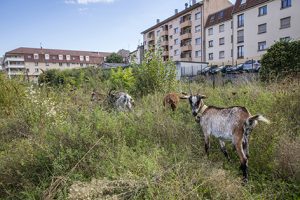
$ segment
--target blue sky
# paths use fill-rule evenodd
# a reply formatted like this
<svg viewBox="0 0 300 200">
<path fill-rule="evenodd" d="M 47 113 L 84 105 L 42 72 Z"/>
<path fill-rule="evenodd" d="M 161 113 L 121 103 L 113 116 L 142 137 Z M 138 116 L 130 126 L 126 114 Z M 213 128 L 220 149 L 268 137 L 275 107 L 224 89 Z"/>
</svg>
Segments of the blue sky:
<svg viewBox="0 0 300 200">
<path fill-rule="evenodd" d="M 164 19 L 174 14 L 175 7 L 182 11 L 185 3 L 189 0 L 1 0 L 0 7 L 1 7 L 0 18 L 1 29 L 0 36 L 0 56 L 6 52 L 14 49 L 18 47 L 39 47 L 41 42 L 44 48 L 50 48 L 80 50 L 102 51 L 113 52 L 117 51 L 122 48 L 132 50 L 136 49 L 137 45 L 143 41 L 140 32 L 155 24 L 157 18 Z"/>
</svg>

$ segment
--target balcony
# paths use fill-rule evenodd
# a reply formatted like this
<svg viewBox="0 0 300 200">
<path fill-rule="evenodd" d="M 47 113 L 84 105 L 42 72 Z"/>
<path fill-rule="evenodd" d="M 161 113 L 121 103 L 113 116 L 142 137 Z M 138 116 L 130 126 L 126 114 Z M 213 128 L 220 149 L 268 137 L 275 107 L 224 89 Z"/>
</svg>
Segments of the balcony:
<svg viewBox="0 0 300 200">
<path fill-rule="evenodd" d="M 169 56 L 169 52 L 170 51 L 167 50 L 163 51 L 162 56 Z"/>
<path fill-rule="evenodd" d="M 165 30 L 161 31 L 160 35 L 163 36 L 168 35 L 168 30 Z"/>
<path fill-rule="evenodd" d="M 23 75 L 26 73 L 24 71 L 12 71 L 7 73 L 9 77 L 10 76 L 21 75 Z"/>
<path fill-rule="evenodd" d="M 187 33 L 182 33 L 181 36 L 181 40 L 191 39 L 192 38 L 192 34 L 189 32 L 185 32 Z"/>
<path fill-rule="evenodd" d="M 24 58 L 22 57 L 6 57 L 4 61 L 4 62 L 11 61 L 22 62 L 23 61 L 24 63 Z"/>
<path fill-rule="evenodd" d="M 183 57 L 182 56 L 181 61 L 190 62 L 192 61 L 192 58 L 190 57 Z"/>
<path fill-rule="evenodd" d="M 191 27 L 192 25 L 192 21 L 191 20 L 187 20 L 182 22 L 181 22 L 180 26 L 182 27 L 180 28 Z"/>
<path fill-rule="evenodd" d="M 6 66 L 5 67 L 5 68 L 18 69 L 25 69 L 25 66 L 23 65 L 8 65 Z"/>
<path fill-rule="evenodd" d="M 155 40 L 154 34 L 152 34 L 148 36 L 148 41 L 150 42 Z"/>
<path fill-rule="evenodd" d="M 183 52 L 188 51 L 192 51 L 192 45 L 190 44 L 186 45 L 181 46 L 181 51 Z"/>
<path fill-rule="evenodd" d="M 169 41 L 161 41 L 161 44 L 159 45 L 164 46 L 168 46 L 169 45 Z"/>
</svg>

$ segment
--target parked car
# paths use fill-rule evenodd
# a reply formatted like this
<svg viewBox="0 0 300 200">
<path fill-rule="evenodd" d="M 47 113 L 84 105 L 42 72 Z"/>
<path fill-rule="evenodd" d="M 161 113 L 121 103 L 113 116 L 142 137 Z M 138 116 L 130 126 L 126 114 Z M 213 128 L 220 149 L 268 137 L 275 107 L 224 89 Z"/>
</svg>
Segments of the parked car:
<svg viewBox="0 0 300 200">
<path fill-rule="evenodd" d="M 243 70 L 247 72 L 258 72 L 260 69 L 261 65 L 259 60 L 250 60 L 246 61 L 243 65 Z"/>
<path fill-rule="evenodd" d="M 233 67 L 227 69 L 227 73 L 239 73 L 243 72 L 243 68 L 244 64 L 243 63 L 235 66 L 231 66 Z"/>
<path fill-rule="evenodd" d="M 220 66 L 220 67 L 216 65 L 213 65 L 209 70 L 209 74 L 215 74 L 221 71 L 224 67 L 225 66 Z"/>
<path fill-rule="evenodd" d="M 231 71 L 233 66 L 231 65 L 226 65 L 222 68 L 221 72 L 223 73 L 227 73 Z"/>
<path fill-rule="evenodd" d="M 198 71 L 197 74 L 198 75 L 207 75 L 211 67 L 209 66 L 208 66 L 204 68 L 203 69 Z"/>
</svg>

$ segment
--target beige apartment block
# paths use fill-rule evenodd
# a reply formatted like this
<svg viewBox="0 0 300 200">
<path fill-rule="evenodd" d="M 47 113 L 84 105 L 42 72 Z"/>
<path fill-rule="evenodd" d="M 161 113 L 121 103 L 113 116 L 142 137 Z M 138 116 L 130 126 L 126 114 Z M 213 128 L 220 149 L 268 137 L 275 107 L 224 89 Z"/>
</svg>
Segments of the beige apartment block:
<svg viewBox="0 0 300 200">
<path fill-rule="evenodd" d="M 250 59 L 259 60 L 269 47 L 275 43 L 276 41 L 289 39 L 298 40 L 300 39 L 300 27 L 299 23 L 300 15 L 300 0 L 237 0 L 233 10 L 233 32 L 234 36 L 233 43 L 233 58 L 235 62 L 240 63 Z"/>
<path fill-rule="evenodd" d="M 204 29 L 204 25 L 207 19 L 208 15 L 221 9 L 233 5 L 227 0 L 204 0 L 197 3 L 195 0 L 193 0 L 191 5 L 186 5 L 185 9 L 180 12 L 176 9 L 174 15 L 165 20 L 161 22 L 158 20 L 156 25 L 153 26 L 142 32 L 144 41 L 144 46 L 146 51 L 152 49 L 156 50 L 161 49 L 164 60 L 182 61 L 193 62 L 204 62 L 205 60 L 204 44 L 205 38 Z"/>
<path fill-rule="evenodd" d="M 22 47 L 11 51 L 7 52 L 4 57 L 3 64 L 3 68 L 7 74 L 11 78 L 20 76 L 27 78 L 36 82 L 38 80 L 38 76 L 45 71 L 51 69 L 62 69 L 60 70 L 69 69 L 82 68 L 90 66 L 99 66 L 103 63 L 105 59 L 111 53 L 99 52 L 80 51 L 68 50 L 49 49 L 37 48 L 26 48 Z"/>
<path fill-rule="evenodd" d="M 229 7 L 224 9 L 210 15 L 208 17 L 205 27 L 205 31 L 206 39 L 205 43 L 206 53 L 206 61 L 213 65 L 231 65 L 233 60 L 233 39 L 232 30 L 233 32 L 232 25 L 232 13 L 234 6 Z"/>
</svg>

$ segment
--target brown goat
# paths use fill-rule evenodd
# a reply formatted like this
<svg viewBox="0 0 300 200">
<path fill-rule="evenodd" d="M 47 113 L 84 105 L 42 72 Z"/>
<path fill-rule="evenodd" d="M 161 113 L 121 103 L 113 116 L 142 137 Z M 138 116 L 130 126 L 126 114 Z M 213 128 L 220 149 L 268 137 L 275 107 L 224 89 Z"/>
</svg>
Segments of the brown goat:
<svg viewBox="0 0 300 200">
<path fill-rule="evenodd" d="M 240 159 L 241 167 L 243 174 L 243 179 L 246 183 L 248 180 L 248 169 L 249 147 L 249 137 L 251 132 L 257 124 L 259 120 L 260 121 L 267 123 L 270 121 L 261 115 L 252 116 L 248 110 L 244 107 L 237 106 L 225 108 L 221 108 L 213 106 L 206 106 L 203 101 L 207 96 L 201 95 L 189 95 L 184 98 L 188 99 L 192 110 L 192 114 L 197 118 L 196 120 L 201 126 L 204 134 L 205 144 L 205 148 L 207 155 L 210 147 L 210 143 L 209 139 L 210 135 L 212 135 L 219 139 L 221 150 L 229 160 L 229 156 L 225 147 L 225 141 L 227 140 L 231 141 L 235 148 Z"/>
<path fill-rule="evenodd" d="M 170 106 L 173 111 L 175 111 L 177 109 L 180 99 L 184 99 L 184 96 L 187 94 L 185 93 L 180 94 L 176 93 L 170 93 L 166 95 L 163 100 L 163 106 L 165 107 Z"/>
</svg>

